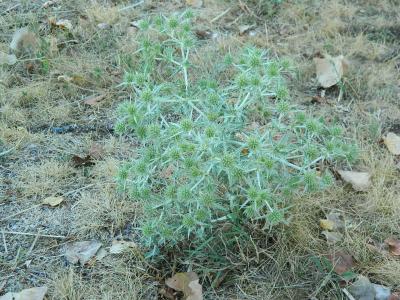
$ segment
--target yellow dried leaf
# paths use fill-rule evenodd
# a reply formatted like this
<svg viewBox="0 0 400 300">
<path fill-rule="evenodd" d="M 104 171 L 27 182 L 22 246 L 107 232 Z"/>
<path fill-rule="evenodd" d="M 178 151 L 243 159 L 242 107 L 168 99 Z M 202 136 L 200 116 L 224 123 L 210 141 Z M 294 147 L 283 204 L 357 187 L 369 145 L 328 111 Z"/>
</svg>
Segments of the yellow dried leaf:
<svg viewBox="0 0 400 300">
<path fill-rule="evenodd" d="M 332 57 L 327 55 L 323 58 L 317 58 L 319 57 L 314 58 L 314 62 L 316 67 L 316 73 L 318 81 L 323 88 L 328 88 L 338 83 L 341 79 L 343 75 L 345 66 L 346 64 L 342 55 L 336 57 Z"/>
<path fill-rule="evenodd" d="M 203 0 L 186 0 L 186 4 L 193 7 L 198 8 L 202 7 L 203 5 Z"/>
<path fill-rule="evenodd" d="M 130 241 L 126 241 L 120 240 L 122 241 L 115 240 L 113 242 L 112 240 L 112 245 L 110 248 L 110 253 L 115 254 L 119 254 L 124 252 L 130 249 L 136 248 L 137 247 L 136 243 Z"/>
<path fill-rule="evenodd" d="M 192 272 L 186 272 L 184 273 L 177 273 L 172 277 L 166 280 L 166 285 L 175 290 L 183 292 L 184 296 L 184 299 L 189 300 L 203 300 L 202 291 L 202 287 L 199 283 L 199 279 L 196 273 Z"/>
<path fill-rule="evenodd" d="M 343 180 L 346 182 L 351 184 L 354 190 L 359 191 L 365 191 L 369 188 L 371 184 L 370 179 L 370 174 L 366 172 L 357 172 L 340 170 L 338 172 Z"/>
<path fill-rule="evenodd" d="M 385 138 L 383 139 L 385 144 L 390 152 L 395 155 L 400 155 L 400 137 L 394 133 L 390 132 L 389 132 Z"/>
<path fill-rule="evenodd" d="M 48 197 L 43 200 L 42 199 L 42 204 L 47 205 L 49 205 L 53 207 L 57 206 L 64 201 L 64 198 L 61 196 L 56 197 L 54 196 L 50 196 L 52 197 Z"/>
<path fill-rule="evenodd" d="M 333 230 L 335 226 L 334 222 L 330 220 L 326 219 L 321 219 L 320 222 L 320 227 L 325 230 Z"/>
</svg>

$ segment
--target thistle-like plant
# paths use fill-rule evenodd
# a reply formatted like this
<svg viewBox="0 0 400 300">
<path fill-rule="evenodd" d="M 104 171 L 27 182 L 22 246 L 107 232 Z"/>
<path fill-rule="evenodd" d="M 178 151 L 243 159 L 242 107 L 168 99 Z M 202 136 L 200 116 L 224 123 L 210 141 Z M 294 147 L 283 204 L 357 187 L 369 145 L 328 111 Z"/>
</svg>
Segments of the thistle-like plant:
<svg viewBox="0 0 400 300">
<path fill-rule="evenodd" d="M 195 74 L 199 67 L 191 64 L 191 54 L 196 51 L 196 40 L 191 31 L 191 12 L 168 18 L 160 17 L 153 21 L 141 21 L 140 47 L 135 53 L 138 69 L 126 71 L 122 86 L 131 91 L 131 98 L 118 107 L 118 121 L 115 126 L 117 133 L 133 135 L 138 139 L 137 157 L 121 166 L 118 181 L 134 200 L 140 202 L 143 210 L 138 217 L 138 226 L 143 244 L 154 254 L 160 248 L 173 248 L 188 240 L 195 245 L 211 236 L 213 231 L 221 225 L 231 222 L 244 225 L 250 222 L 257 222 L 265 226 L 271 226 L 286 221 L 291 198 L 329 186 L 333 181 L 333 176 L 322 167 L 328 163 L 353 161 L 357 153 L 355 146 L 346 142 L 341 127 L 308 115 L 289 101 L 289 94 L 284 78 L 290 67 L 288 61 L 269 58 L 265 51 L 251 46 L 245 47 L 237 58 L 227 55 L 224 60 L 215 63 L 215 78 L 203 79 Z"/>
</svg>

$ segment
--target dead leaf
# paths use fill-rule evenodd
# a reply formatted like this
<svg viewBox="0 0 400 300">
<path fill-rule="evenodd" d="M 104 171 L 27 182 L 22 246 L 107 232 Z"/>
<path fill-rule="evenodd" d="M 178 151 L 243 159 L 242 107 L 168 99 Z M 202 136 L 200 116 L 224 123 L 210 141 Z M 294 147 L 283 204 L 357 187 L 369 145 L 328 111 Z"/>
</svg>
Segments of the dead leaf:
<svg viewBox="0 0 400 300">
<path fill-rule="evenodd" d="M 342 221 L 339 213 L 331 212 L 327 215 L 326 214 L 326 219 L 321 219 L 320 222 L 320 226 L 322 229 L 331 231 L 334 230 L 339 230 L 344 228 L 345 226 L 344 222 Z"/>
<path fill-rule="evenodd" d="M 196 273 L 192 272 L 186 272 L 184 273 L 177 273 L 172 277 L 166 280 L 166 285 L 175 290 L 180 291 L 184 293 L 184 299 L 189 300 L 203 300 L 202 291 L 202 287 L 199 283 L 199 279 Z"/>
<path fill-rule="evenodd" d="M 369 279 L 363 275 L 359 275 L 357 280 L 352 285 L 348 287 L 348 290 L 355 299 L 366 300 L 388 300 L 392 296 L 390 288 L 386 287 L 382 285 L 371 283 Z"/>
<path fill-rule="evenodd" d="M 103 247 L 101 247 L 96 254 L 96 260 L 100 261 L 105 257 L 109 254 L 108 253 Z"/>
<path fill-rule="evenodd" d="M 325 219 L 320 219 L 320 227 L 325 230 L 329 230 L 330 231 L 334 229 L 334 223 L 332 221 Z"/>
<path fill-rule="evenodd" d="M 386 137 L 383 138 L 384 143 L 387 147 L 390 152 L 395 155 L 400 155 L 400 136 L 396 135 L 395 133 L 389 132 Z"/>
<path fill-rule="evenodd" d="M 359 275 L 357 281 L 355 281 L 352 285 L 348 287 L 348 290 L 355 299 L 370 300 L 374 300 L 375 298 L 375 292 L 374 288 L 368 278 L 362 275 Z"/>
<path fill-rule="evenodd" d="M 101 144 L 93 143 L 88 151 L 89 156 L 90 156 L 95 159 L 101 159 L 105 154 L 105 152 Z"/>
<path fill-rule="evenodd" d="M 18 293 L 14 293 L 10 292 L 2 296 L 0 296 L 0 300 L 43 300 L 46 294 L 48 289 L 46 285 L 41 287 L 36 287 L 22 290 L 22 291 Z"/>
<path fill-rule="evenodd" d="M 93 256 L 95 256 L 98 251 L 102 245 L 100 242 L 96 241 L 81 241 L 79 242 L 71 243 L 66 245 L 65 248 L 65 256 L 68 261 L 69 262 L 73 264 L 80 262 L 81 265 L 85 265 Z"/>
<path fill-rule="evenodd" d="M 72 82 L 73 78 L 69 76 L 65 75 L 61 75 L 57 77 L 57 81 L 62 82 Z"/>
<path fill-rule="evenodd" d="M 354 190 L 359 191 L 365 191 L 369 188 L 371 184 L 370 179 L 370 174 L 366 172 L 356 172 L 350 171 L 338 170 L 338 172 L 344 181 L 351 184 Z"/>
<path fill-rule="evenodd" d="M 173 175 L 174 169 L 175 169 L 173 164 L 171 164 L 166 167 L 166 168 L 161 171 L 159 176 L 164 179 L 169 179 Z"/>
<path fill-rule="evenodd" d="M 70 23 L 72 22 L 66 19 L 62 19 L 57 21 L 56 20 L 55 25 L 58 27 L 62 29 L 67 29 L 68 31 L 72 31 L 73 27 L 72 23 Z"/>
<path fill-rule="evenodd" d="M 203 5 L 203 0 L 186 0 L 186 5 L 187 5 L 197 8 L 201 8 Z"/>
<path fill-rule="evenodd" d="M 334 270 L 337 274 L 341 275 L 346 272 L 350 270 L 353 266 L 353 257 L 341 251 L 337 251 L 327 257 L 331 262 L 334 268 Z"/>
<path fill-rule="evenodd" d="M 64 200 L 65 199 L 61 196 L 50 196 L 52 197 L 48 197 L 42 200 L 42 204 L 45 205 L 49 205 L 53 207 L 57 206 L 63 202 Z"/>
<path fill-rule="evenodd" d="M 86 155 L 86 156 L 82 158 L 82 157 L 75 155 L 71 158 L 73 164 L 77 169 L 77 167 L 88 166 L 94 165 L 94 163 L 91 156 L 90 155 Z"/>
<path fill-rule="evenodd" d="M 328 243 L 335 243 L 340 242 L 343 238 L 343 234 L 342 234 L 338 232 L 323 231 L 321 232 L 326 238 Z"/>
<path fill-rule="evenodd" d="M 113 242 L 112 240 L 112 245 L 110 248 L 110 253 L 115 254 L 119 254 L 125 252 L 130 249 L 136 248 L 137 247 L 136 243 L 130 241 L 126 241 L 120 240 L 122 241 L 115 240 Z"/>
<path fill-rule="evenodd" d="M 19 53 L 23 51 L 36 48 L 37 42 L 36 36 L 26 28 L 19 28 L 14 34 L 11 42 L 9 46 L 11 50 L 12 50 L 17 53 Z"/>
<path fill-rule="evenodd" d="M 111 28 L 111 25 L 107 23 L 99 23 L 97 26 L 99 29 L 104 30 Z"/>
<path fill-rule="evenodd" d="M 347 65 L 344 59 L 343 55 L 335 57 L 330 57 L 332 56 L 326 54 L 324 58 L 314 57 L 314 61 L 316 68 L 316 73 L 318 81 L 323 88 L 328 88 L 338 83 L 341 79 L 343 75 L 345 67 Z"/>
<path fill-rule="evenodd" d="M 17 59 L 15 55 L 13 54 L 7 54 L 3 52 L 0 51 L 0 65 L 6 65 L 4 64 L 10 65 L 14 65 L 17 61 Z"/>
<path fill-rule="evenodd" d="M 256 24 L 251 24 L 253 25 L 240 25 L 238 29 L 239 29 L 239 35 L 243 35 L 256 26 Z"/>
<path fill-rule="evenodd" d="M 56 3 L 61 1 L 59 0 L 49 0 L 51 1 L 46 1 L 42 6 L 42 8 L 47 8 L 56 4 L 58 4 Z"/>
<path fill-rule="evenodd" d="M 400 240 L 399 240 L 395 238 L 389 238 L 384 241 L 389 247 L 389 253 L 394 256 L 400 256 Z"/>
<path fill-rule="evenodd" d="M 106 94 L 100 94 L 102 95 L 94 96 L 95 95 L 91 96 L 90 96 L 84 99 L 84 103 L 88 105 L 92 105 L 91 106 L 99 104 L 99 102 L 105 98 L 106 96 Z"/>
</svg>

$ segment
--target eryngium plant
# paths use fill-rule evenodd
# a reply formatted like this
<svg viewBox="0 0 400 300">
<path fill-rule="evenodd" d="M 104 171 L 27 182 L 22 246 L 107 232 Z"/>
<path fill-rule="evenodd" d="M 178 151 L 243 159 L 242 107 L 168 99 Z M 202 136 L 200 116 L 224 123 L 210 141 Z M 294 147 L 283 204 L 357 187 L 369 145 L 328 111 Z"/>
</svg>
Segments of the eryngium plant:
<svg viewBox="0 0 400 300">
<path fill-rule="evenodd" d="M 265 226 L 271 226 L 286 220 L 291 198 L 326 187 L 333 183 L 333 176 L 320 166 L 340 161 L 349 162 L 354 160 L 357 151 L 353 145 L 346 143 L 341 127 L 307 115 L 300 109 L 288 101 L 289 94 L 283 77 L 289 68 L 288 62 L 270 58 L 264 50 L 247 46 L 236 60 L 228 54 L 224 61 L 215 62 L 214 70 L 209 71 L 216 79 L 202 79 L 195 76 L 201 66 L 191 65 L 191 54 L 196 52 L 196 42 L 190 28 L 191 13 L 169 18 L 160 17 L 153 22 L 141 21 L 140 47 L 135 53 L 138 62 L 136 70 L 127 71 L 122 86 L 131 91 L 131 98 L 118 107 L 117 133 L 134 135 L 139 142 L 136 158 L 122 166 L 117 180 L 134 200 L 142 204 L 143 211 L 138 215 L 140 235 L 145 246 L 154 254 L 158 249 L 175 247 L 185 240 L 195 244 L 209 238 L 217 227 L 230 222 L 242 224 L 257 222 Z"/>
</svg>

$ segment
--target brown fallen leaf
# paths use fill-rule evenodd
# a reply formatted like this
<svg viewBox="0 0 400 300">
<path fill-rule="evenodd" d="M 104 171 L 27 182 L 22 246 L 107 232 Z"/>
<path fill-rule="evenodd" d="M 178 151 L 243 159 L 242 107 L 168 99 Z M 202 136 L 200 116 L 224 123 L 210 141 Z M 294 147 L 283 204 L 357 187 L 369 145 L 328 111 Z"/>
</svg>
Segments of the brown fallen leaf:
<svg viewBox="0 0 400 300">
<path fill-rule="evenodd" d="M 332 243 L 333 244 L 339 242 L 343 239 L 343 234 L 342 234 L 338 232 L 323 231 L 321 232 L 326 238 L 328 243 Z"/>
<path fill-rule="evenodd" d="M 73 264 L 80 262 L 81 265 L 85 265 L 92 257 L 94 257 L 102 245 L 100 242 L 96 241 L 82 241 L 78 242 L 70 243 L 66 245 L 64 250 L 67 261 Z"/>
<path fill-rule="evenodd" d="M 26 289 L 23 290 L 17 293 L 10 292 L 2 296 L 0 296 L 0 300 L 43 300 L 46 294 L 48 289 L 46 285 L 41 287 L 37 287 Z"/>
<path fill-rule="evenodd" d="M 347 183 L 351 184 L 354 190 L 359 191 L 367 191 L 371 184 L 370 179 L 370 174 L 366 172 L 358 172 L 350 171 L 338 170 L 338 172 L 343 180 Z"/>
<path fill-rule="evenodd" d="M 0 65 L 14 65 L 17 61 L 17 59 L 15 55 L 13 54 L 7 54 L 3 52 L 0 51 Z"/>
<path fill-rule="evenodd" d="M 323 88 L 328 88 L 332 86 L 337 84 L 341 79 L 343 75 L 345 69 L 347 65 L 344 59 L 343 55 L 335 57 L 331 57 L 330 55 L 325 55 L 324 58 L 314 57 L 314 61 L 316 68 L 316 73 L 318 81 Z"/>
<path fill-rule="evenodd" d="M 389 247 L 389 253 L 394 256 L 400 256 L 400 240 L 395 238 L 389 238 L 384 241 Z"/>
<path fill-rule="evenodd" d="M 64 200 L 65 199 L 61 196 L 51 196 L 42 200 L 42 204 L 44 205 L 48 205 L 53 207 L 57 206 L 63 202 Z"/>
<path fill-rule="evenodd" d="M 75 168 L 79 167 L 88 166 L 94 165 L 94 163 L 91 156 L 90 155 L 86 155 L 86 156 L 82 158 L 82 157 L 75 155 L 71 158 L 73 164 Z"/>
<path fill-rule="evenodd" d="M 115 254 L 119 254 L 128 251 L 129 249 L 133 249 L 137 247 L 136 243 L 132 242 L 132 241 L 114 240 L 113 242 L 112 240 L 112 245 L 110 248 L 110 253 Z"/>
<path fill-rule="evenodd" d="M 106 94 L 100 94 L 102 95 L 94 96 L 90 96 L 84 99 L 84 103 L 91 106 L 99 104 L 99 102 L 105 98 L 106 96 Z"/>
<path fill-rule="evenodd" d="M 11 42 L 9 46 L 11 50 L 12 50 L 16 53 L 20 53 L 27 50 L 31 49 L 35 49 L 37 45 L 37 40 L 35 34 L 31 32 L 26 28 L 19 28 L 14 34 Z"/>
<path fill-rule="evenodd" d="M 201 8 L 203 5 L 203 0 L 186 0 L 186 4 L 193 7 L 197 8 Z"/>
<path fill-rule="evenodd" d="M 345 253 L 341 251 L 337 251 L 332 254 L 329 255 L 328 258 L 331 262 L 334 268 L 334 270 L 337 274 L 341 275 L 346 272 L 350 270 L 353 266 L 354 261 L 352 256 Z"/>
<path fill-rule="evenodd" d="M 386 137 L 383 138 L 384 143 L 387 147 L 390 152 L 395 155 L 400 155 L 400 136 L 396 135 L 395 133 L 389 132 Z"/>
<path fill-rule="evenodd" d="M 89 156 L 90 156 L 95 159 L 100 159 L 105 155 L 105 151 L 101 144 L 95 143 L 93 143 L 88 151 Z"/>
<path fill-rule="evenodd" d="M 192 272 L 185 272 L 183 273 L 177 273 L 172 277 L 166 280 L 166 285 L 175 290 L 180 291 L 184 293 L 184 299 L 189 300 L 203 300 L 202 291 L 202 287 L 199 283 L 199 279 L 196 273 Z"/>
</svg>

